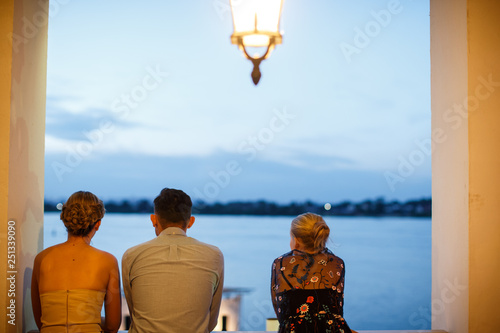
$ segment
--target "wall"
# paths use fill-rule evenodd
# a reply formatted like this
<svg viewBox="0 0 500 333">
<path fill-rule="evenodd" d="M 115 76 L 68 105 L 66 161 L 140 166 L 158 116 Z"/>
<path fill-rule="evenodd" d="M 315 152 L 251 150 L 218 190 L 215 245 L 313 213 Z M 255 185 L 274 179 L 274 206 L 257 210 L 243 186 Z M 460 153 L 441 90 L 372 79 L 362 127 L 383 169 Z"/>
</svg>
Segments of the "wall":
<svg viewBox="0 0 500 333">
<path fill-rule="evenodd" d="M 1 148 L 0 155 L 0 239 L 2 245 L 0 251 L 0 278 L 7 288 L 1 288 L 0 295 L 0 332 L 23 332 L 36 327 L 32 318 L 30 297 L 31 269 L 34 257 L 42 247 L 44 158 L 45 106 L 47 53 L 47 35 L 48 1 L 12 0 L 2 0 L 0 6 L 0 75 Z M 8 251 L 14 248 L 16 253 L 8 259 L 15 259 L 15 263 L 7 260 Z M 8 231 L 11 236 L 11 244 L 7 243 Z"/>
<path fill-rule="evenodd" d="M 9 161 L 8 157 L 10 137 L 10 99 L 11 87 L 10 72 L 12 61 L 12 53 L 11 48 L 6 42 L 1 42 L 0 45 L 0 155 L 0 239 L 0 283 L 2 284 L 0 288 L 0 302 L 1 306 L 0 311 L 0 331 L 5 331 L 6 320 L 7 290 L 8 290 L 6 281 L 7 275 L 7 248 L 6 244 L 7 240 L 8 205 Z M 12 1 L 5 1 L 0 3 L 0 36 L 6 36 L 12 32 L 14 7 Z"/>
<path fill-rule="evenodd" d="M 498 331 L 499 324 L 497 303 L 500 298 L 500 289 L 495 281 L 500 272 L 500 224 L 497 219 L 500 214 L 500 158 L 498 151 L 500 140 L 500 132 L 497 128 L 500 123 L 500 24 L 500 5 L 499 1 L 479 0 L 433 0 L 431 4 L 431 82 L 433 139 L 435 146 L 433 157 L 433 286 L 432 297 L 434 329 L 444 329 L 452 333 L 474 333 Z"/>
<path fill-rule="evenodd" d="M 432 140 L 434 144 L 432 159 L 432 191 L 433 205 L 432 242 L 432 328 L 437 329 L 444 329 L 454 333 L 468 333 L 468 299 L 469 295 L 468 258 L 469 240 L 468 236 L 469 194 L 468 133 L 467 116 L 455 111 L 455 106 L 463 103 L 468 94 L 467 55 L 467 4 L 466 0 L 435 0 L 430 2 L 431 44 L 431 97 L 432 119 Z"/>
<path fill-rule="evenodd" d="M 500 323 L 498 304 L 500 297 L 500 288 L 497 282 L 500 271 L 500 120 L 500 2 L 487 0 L 475 1 L 468 0 L 468 71 L 469 83 L 468 87 L 469 103 L 468 113 L 469 135 L 469 186 L 470 190 L 469 207 L 469 241 L 471 245 L 469 251 L 469 332 L 474 333 L 499 331 Z"/>
</svg>

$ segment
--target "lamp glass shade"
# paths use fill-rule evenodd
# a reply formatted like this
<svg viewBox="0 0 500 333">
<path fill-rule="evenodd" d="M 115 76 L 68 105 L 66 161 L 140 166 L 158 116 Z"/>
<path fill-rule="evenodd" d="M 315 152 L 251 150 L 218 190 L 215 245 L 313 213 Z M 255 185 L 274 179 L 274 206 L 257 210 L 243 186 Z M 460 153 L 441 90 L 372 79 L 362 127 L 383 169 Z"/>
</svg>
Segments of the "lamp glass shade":
<svg viewBox="0 0 500 333">
<path fill-rule="evenodd" d="M 231 7 L 233 18 L 234 31 L 233 36 L 239 36 L 243 37 L 243 43 L 245 46 L 264 47 L 269 45 L 269 41 L 271 36 L 281 37 L 279 30 L 280 19 L 282 4 L 283 0 L 230 0 Z M 281 38 L 277 39 L 276 43 L 281 43 Z"/>
<path fill-rule="evenodd" d="M 269 45 L 270 41 L 270 37 L 266 35 L 256 34 L 251 34 L 243 37 L 243 45 L 253 47 L 260 47 Z"/>
</svg>

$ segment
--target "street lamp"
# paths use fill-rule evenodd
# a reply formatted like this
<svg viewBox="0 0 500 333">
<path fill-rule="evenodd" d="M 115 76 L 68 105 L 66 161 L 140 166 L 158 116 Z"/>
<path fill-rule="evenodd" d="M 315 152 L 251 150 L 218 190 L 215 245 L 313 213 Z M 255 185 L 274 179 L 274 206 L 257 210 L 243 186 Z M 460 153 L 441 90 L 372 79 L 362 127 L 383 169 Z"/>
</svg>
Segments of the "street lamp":
<svg viewBox="0 0 500 333">
<path fill-rule="evenodd" d="M 276 45 L 282 43 L 282 36 L 279 30 L 281 12 L 284 0 L 230 0 L 233 21 L 234 31 L 231 37 L 231 43 L 237 45 L 244 54 L 247 59 L 251 60 L 254 66 L 251 76 L 255 85 L 257 85 L 261 76 L 259 66 L 262 61 L 268 57 Z M 247 48 L 266 48 L 264 53 L 250 55 Z"/>
</svg>

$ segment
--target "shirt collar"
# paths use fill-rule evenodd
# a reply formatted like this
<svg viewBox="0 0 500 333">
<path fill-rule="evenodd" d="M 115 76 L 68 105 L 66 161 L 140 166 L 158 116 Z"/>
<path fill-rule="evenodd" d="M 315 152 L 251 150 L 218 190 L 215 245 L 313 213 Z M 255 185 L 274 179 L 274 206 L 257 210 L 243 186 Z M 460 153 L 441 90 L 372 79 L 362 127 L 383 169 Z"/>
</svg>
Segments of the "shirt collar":
<svg viewBox="0 0 500 333">
<path fill-rule="evenodd" d="M 179 235 L 186 236 L 186 232 L 180 228 L 176 227 L 169 227 L 165 229 L 159 234 L 162 235 Z"/>
</svg>

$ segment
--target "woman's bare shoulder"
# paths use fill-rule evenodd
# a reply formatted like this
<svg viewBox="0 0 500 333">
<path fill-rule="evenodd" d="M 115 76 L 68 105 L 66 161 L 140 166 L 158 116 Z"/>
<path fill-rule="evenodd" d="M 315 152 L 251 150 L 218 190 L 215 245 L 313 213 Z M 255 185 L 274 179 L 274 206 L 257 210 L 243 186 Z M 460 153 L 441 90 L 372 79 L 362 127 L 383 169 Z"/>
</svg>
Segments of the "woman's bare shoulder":
<svg viewBox="0 0 500 333">
<path fill-rule="evenodd" d="M 108 264 L 113 265 L 117 264 L 117 260 L 115 256 L 108 252 L 92 247 L 92 250 L 97 257 L 101 260 Z"/>
<path fill-rule="evenodd" d="M 49 247 L 45 249 L 38 253 L 35 257 L 35 262 L 38 261 L 42 260 L 44 258 L 60 251 L 63 246 L 62 242 L 61 244 L 57 244 Z"/>
</svg>

